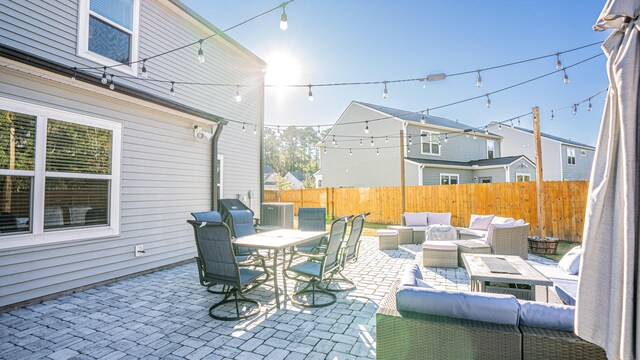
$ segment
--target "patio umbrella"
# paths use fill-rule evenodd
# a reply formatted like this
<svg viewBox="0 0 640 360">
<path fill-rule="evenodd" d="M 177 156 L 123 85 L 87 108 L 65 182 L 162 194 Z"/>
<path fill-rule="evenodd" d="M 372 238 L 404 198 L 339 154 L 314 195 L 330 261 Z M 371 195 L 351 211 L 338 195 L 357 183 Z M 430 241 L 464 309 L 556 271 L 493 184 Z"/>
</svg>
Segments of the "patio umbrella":
<svg viewBox="0 0 640 360">
<path fill-rule="evenodd" d="M 640 0 L 608 0 L 594 27 L 598 30 L 614 29 L 602 47 L 608 58 L 607 69 L 610 82 L 591 175 L 583 242 L 584 251 L 580 274 L 576 311 L 576 332 L 579 337 L 603 347 L 610 359 L 634 359 L 640 356 L 640 264 L 638 259 L 639 243 L 640 190 L 638 178 L 640 174 L 639 126 L 640 38 Z"/>
</svg>

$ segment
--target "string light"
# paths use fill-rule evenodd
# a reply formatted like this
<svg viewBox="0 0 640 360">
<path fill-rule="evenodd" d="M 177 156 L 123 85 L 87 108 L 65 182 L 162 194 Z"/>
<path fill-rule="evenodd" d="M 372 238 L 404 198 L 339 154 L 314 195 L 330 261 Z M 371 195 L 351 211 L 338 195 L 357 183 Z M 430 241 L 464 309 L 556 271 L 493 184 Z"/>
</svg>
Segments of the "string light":
<svg viewBox="0 0 640 360">
<path fill-rule="evenodd" d="M 487 100 L 486 101 L 486 106 L 487 108 L 491 108 L 491 101 L 488 94 L 486 96 Z"/>
<path fill-rule="evenodd" d="M 383 97 L 383 99 L 388 99 L 388 92 L 387 87 L 387 83 L 385 80 L 384 84 Z"/>
<path fill-rule="evenodd" d="M 510 122 L 511 127 L 513 128 L 514 126 L 513 119 L 511 119 Z"/>
<path fill-rule="evenodd" d="M 365 134 L 368 134 L 369 132 L 369 128 L 368 121 L 365 121 L 365 131 L 364 129 Z"/>
<path fill-rule="evenodd" d="M 243 121 L 242 126 L 242 131 L 245 132 L 245 124 Z"/>
<path fill-rule="evenodd" d="M 476 84 L 478 88 L 482 87 L 483 85 L 482 78 L 480 72 L 480 70 L 477 70 L 477 79 Z"/>
<path fill-rule="evenodd" d="M 311 85 L 308 85 L 308 99 L 311 103 L 312 102 L 314 101 L 314 97 L 311 89 Z"/>
<path fill-rule="evenodd" d="M 555 120 L 554 119 L 554 110 L 551 110 L 551 121 Z"/>
<path fill-rule="evenodd" d="M 199 42 L 199 49 L 197 53 L 198 54 L 197 57 L 199 63 L 202 64 L 205 62 L 205 58 L 202 46 L 204 40 L 202 39 L 201 39 L 197 42 Z"/>
<path fill-rule="evenodd" d="M 112 73 L 110 76 L 110 83 L 109 88 L 110 90 L 114 90 L 115 88 L 114 80 L 114 76 Z"/>
<path fill-rule="evenodd" d="M 564 84 L 569 84 L 570 82 L 570 80 L 568 74 L 567 74 L 565 69 L 563 69 L 564 76 L 563 74 L 563 80 Z"/>
<path fill-rule="evenodd" d="M 518 117 L 517 120 L 518 125 L 520 126 L 521 124 L 520 117 Z"/>
<path fill-rule="evenodd" d="M 287 3 L 284 3 L 280 6 L 282 6 L 282 12 L 280 24 L 280 28 L 282 31 L 286 31 L 288 28 L 288 22 L 287 15 L 285 11 L 285 6 L 286 8 Z"/>
<path fill-rule="evenodd" d="M 147 79 L 148 78 L 148 74 L 146 66 L 146 59 L 143 59 L 141 71 L 141 76 L 143 79 Z"/>
<path fill-rule="evenodd" d="M 376 155 L 379 155 L 379 148 L 377 148 L 376 151 Z"/>
<path fill-rule="evenodd" d="M 76 75 L 77 69 L 75 66 L 73 69 L 73 73 L 70 79 L 71 81 L 75 81 L 76 79 Z"/>
<path fill-rule="evenodd" d="M 352 156 L 352 150 L 353 149 L 349 148 L 349 155 Z"/>
<path fill-rule="evenodd" d="M 560 70 L 564 68 L 563 67 L 561 61 L 559 57 L 560 53 L 556 53 L 556 70 Z"/>
<path fill-rule="evenodd" d="M 360 147 L 361 146 L 363 145 L 363 141 L 362 138 L 360 138 L 359 143 Z"/>
<path fill-rule="evenodd" d="M 576 115 L 577 113 L 577 109 L 578 105 L 577 104 L 573 104 L 572 106 L 573 110 L 573 115 Z"/>
<path fill-rule="evenodd" d="M 409 146 L 407 146 L 407 153 L 411 153 L 411 150 Z"/>
<path fill-rule="evenodd" d="M 170 96 L 175 96 L 174 83 L 174 81 L 171 81 L 171 85 L 170 92 L 169 91 Z"/>
<path fill-rule="evenodd" d="M 388 136 L 385 136 L 385 142 L 388 143 Z"/>
<path fill-rule="evenodd" d="M 325 146 L 323 149 L 323 153 L 326 154 L 327 152 L 327 150 Z"/>
<path fill-rule="evenodd" d="M 426 119 L 424 114 L 422 114 L 421 117 L 420 121 L 422 125 L 423 123 L 423 126 L 426 122 Z"/>
<path fill-rule="evenodd" d="M 408 137 L 408 144 L 411 145 L 412 145 L 412 138 L 410 134 Z"/>
<path fill-rule="evenodd" d="M 470 136 L 470 135 L 467 131 L 466 136 L 468 139 Z"/>
<path fill-rule="evenodd" d="M 500 130 L 502 130 L 502 125 L 503 124 L 499 123 L 498 128 Z"/>
<path fill-rule="evenodd" d="M 474 140 L 477 139 L 477 136 L 475 132 L 473 136 Z"/>
<path fill-rule="evenodd" d="M 445 143 L 448 142 L 448 134 L 445 134 L 445 138 L 444 141 Z"/>
<path fill-rule="evenodd" d="M 107 68 L 105 65 L 101 80 L 102 84 L 106 84 L 108 83 L 107 76 L 107 71 L 106 73 Z"/>
<path fill-rule="evenodd" d="M 236 102 L 241 102 L 242 98 L 242 97 L 239 91 L 239 86 L 236 86 L 236 93 L 235 98 Z"/>
<path fill-rule="evenodd" d="M 592 109 L 592 107 L 591 98 L 588 99 L 588 104 L 587 111 L 591 111 Z"/>
<path fill-rule="evenodd" d="M 374 146 L 374 139 L 375 138 L 371 137 L 371 146 Z"/>
<path fill-rule="evenodd" d="M 254 127 L 253 134 L 256 135 L 257 133 L 257 125 L 254 125 Z"/>
<path fill-rule="evenodd" d="M 334 135 L 333 134 L 332 142 L 334 146 L 337 144 L 336 140 L 336 136 Z"/>
</svg>

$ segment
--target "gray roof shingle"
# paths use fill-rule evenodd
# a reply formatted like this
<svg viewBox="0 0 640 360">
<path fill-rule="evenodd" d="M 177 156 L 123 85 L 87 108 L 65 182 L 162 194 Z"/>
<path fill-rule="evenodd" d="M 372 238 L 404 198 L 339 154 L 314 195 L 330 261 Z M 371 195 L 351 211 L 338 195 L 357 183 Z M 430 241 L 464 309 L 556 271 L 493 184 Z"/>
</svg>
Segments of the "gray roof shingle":
<svg viewBox="0 0 640 360">
<path fill-rule="evenodd" d="M 440 165 L 461 166 L 471 167 L 476 166 L 486 166 L 507 165 L 512 163 L 517 160 L 521 158 L 525 158 L 531 162 L 526 156 L 522 155 L 512 156 L 489 159 L 474 160 L 467 162 L 452 161 L 432 159 L 414 158 L 404 158 L 407 160 L 422 164 Z"/>
<path fill-rule="evenodd" d="M 541 132 L 541 136 L 550 139 L 558 141 L 563 143 L 575 145 L 589 148 L 595 150 L 595 147 L 590 145 L 585 144 L 564 138 L 553 135 L 547 133 Z M 535 132 L 532 130 L 516 126 L 516 127 L 513 128 L 532 134 Z"/>
</svg>

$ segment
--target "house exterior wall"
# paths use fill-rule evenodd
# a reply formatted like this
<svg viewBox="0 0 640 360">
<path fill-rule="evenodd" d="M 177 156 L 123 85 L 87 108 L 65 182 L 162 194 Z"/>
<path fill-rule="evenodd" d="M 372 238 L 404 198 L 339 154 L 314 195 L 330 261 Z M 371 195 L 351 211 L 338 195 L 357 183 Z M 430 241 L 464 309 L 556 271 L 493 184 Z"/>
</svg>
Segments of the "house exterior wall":
<svg viewBox="0 0 640 360">
<path fill-rule="evenodd" d="M 442 135 L 440 151 L 441 155 L 422 154 L 421 149 L 421 137 L 420 135 L 422 130 L 444 133 L 446 130 L 434 128 L 427 125 L 415 124 L 409 123 L 406 130 L 407 136 L 411 135 L 412 141 L 412 145 L 408 146 L 411 150 L 406 157 L 415 158 L 466 162 L 474 160 L 487 159 L 487 140 L 490 139 L 481 134 L 477 134 L 476 140 L 471 136 L 467 138 L 464 134 L 449 134 L 447 142 L 444 142 L 444 135 Z M 500 149 L 500 139 L 494 139 L 495 149 L 495 153 L 494 157 L 502 157 Z"/>
<path fill-rule="evenodd" d="M 195 251 L 193 231 L 186 222 L 191 211 L 205 211 L 211 209 L 211 141 L 197 140 L 193 135 L 193 123 L 211 129 L 210 122 L 126 96 L 104 88 L 77 82 L 1 58 L 0 63 L 18 67 L 19 71 L 0 65 L 0 97 L 35 104 L 123 124 L 121 167 L 120 235 L 116 236 L 8 248 L 1 245 L 5 237 L 0 238 L 0 306 L 10 304 L 147 270 L 193 258 Z M 176 86 L 176 96 L 170 100 L 229 119 L 240 119 L 250 124 L 262 122 L 264 100 L 262 62 L 218 35 L 205 43 L 206 62 L 200 65 L 195 58 L 196 48 L 190 48 L 147 62 L 150 78 L 227 83 L 253 83 L 256 87 L 242 89 L 242 103 L 234 100 L 235 89 L 221 88 Z M 45 0 L 34 2 L 1 0 L 0 35 L 5 45 L 69 66 L 94 66 L 98 64 L 75 55 L 78 7 L 76 1 Z M 223 160 L 223 197 L 241 198 L 259 214 L 261 170 L 259 165 L 261 132 L 242 131 L 239 124 L 225 125 L 217 149 Z M 139 52 L 141 58 L 211 35 L 213 31 L 197 24 L 167 1 L 141 0 Z M 117 79 L 116 85 L 124 84 L 157 96 L 169 98 L 167 85 L 123 79 Z M 144 244 L 146 256 L 134 257 L 134 245 Z"/>
<path fill-rule="evenodd" d="M 589 180 L 594 156 L 594 151 L 590 149 L 586 149 L 565 144 L 563 144 L 561 148 L 562 160 L 562 166 L 563 180 Z M 575 149 L 575 164 L 568 164 L 567 157 L 567 149 L 569 148 Z M 581 155 L 581 151 L 585 151 L 585 156 Z"/>
<path fill-rule="evenodd" d="M 459 175 L 460 184 L 465 184 L 472 183 L 473 179 L 473 173 L 471 170 L 459 169 L 442 168 L 432 167 L 423 167 L 423 173 L 422 178 L 423 182 L 422 185 L 440 185 L 440 174 L 455 174 Z"/>
<path fill-rule="evenodd" d="M 535 162 L 536 158 L 533 139 L 533 135 L 504 125 L 499 131 L 498 126 L 494 125 L 489 127 L 490 131 L 504 137 L 501 141 L 502 156 L 510 156 L 523 155 Z M 560 160 L 566 161 L 566 159 L 561 153 L 561 145 L 559 142 L 545 138 L 541 138 L 542 153 L 543 161 L 543 177 L 545 181 L 558 181 L 563 180 L 563 168 L 564 163 Z"/>
<path fill-rule="evenodd" d="M 531 177 L 531 181 L 536 181 L 536 170 L 534 166 L 530 163 L 524 159 L 520 159 L 513 163 L 509 166 L 509 170 L 510 182 L 516 182 L 516 174 L 529 174 Z"/>
<path fill-rule="evenodd" d="M 322 187 L 367 187 L 400 186 L 400 170 L 399 133 L 402 128 L 402 122 L 394 119 L 386 119 L 370 123 L 370 134 L 364 134 L 364 124 L 343 125 L 337 126 L 331 129 L 324 141 L 327 152 L 321 151 L 320 160 L 320 170 L 316 173 L 322 177 Z M 339 119 L 338 123 L 358 122 L 381 117 L 381 113 L 356 103 L 351 103 Z M 359 138 L 346 139 L 338 137 L 338 148 L 334 147 L 332 143 L 332 137 L 334 135 L 362 135 L 363 145 L 359 146 Z M 382 138 L 374 139 L 374 146 L 370 145 L 372 136 L 385 136 L 389 135 L 388 143 Z M 379 146 L 380 155 L 376 155 L 376 150 Z M 349 148 L 353 150 L 349 156 Z"/>
<path fill-rule="evenodd" d="M 421 177 L 420 170 L 421 172 L 419 165 L 405 161 L 405 185 L 408 186 L 414 186 L 421 185 L 420 180 L 420 175 Z"/>
<path fill-rule="evenodd" d="M 498 167 L 500 168 L 479 169 L 473 171 L 473 183 L 480 183 L 480 178 L 485 177 L 491 177 L 491 183 L 504 182 L 506 181 L 506 172 L 504 167 Z"/>
</svg>

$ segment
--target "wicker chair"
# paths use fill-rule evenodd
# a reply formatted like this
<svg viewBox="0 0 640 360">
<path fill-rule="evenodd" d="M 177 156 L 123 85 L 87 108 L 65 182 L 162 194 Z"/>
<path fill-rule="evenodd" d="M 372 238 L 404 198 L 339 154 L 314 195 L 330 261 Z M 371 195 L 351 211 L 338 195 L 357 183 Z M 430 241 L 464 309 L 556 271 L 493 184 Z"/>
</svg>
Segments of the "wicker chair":
<svg viewBox="0 0 640 360">
<path fill-rule="evenodd" d="M 521 345 L 522 337 L 517 326 L 499 324 L 409 312 L 398 312 L 396 305 L 396 293 L 398 281 L 392 287 L 378 309 L 376 316 L 376 346 L 378 359 L 455 359 L 521 359 Z"/>
<path fill-rule="evenodd" d="M 355 289 L 355 285 L 354 282 L 346 278 L 342 273 L 347 263 L 352 263 L 357 261 L 359 252 L 360 240 L 364 225 L 365 217 L 371 214 L 367 212 L 358 215 L 352 218 L 351 223 L 351 228 L 349 236 L 345 244 L 341 247 L 342 259 L 339 270 L 331 274 L 326 284 L 325 289 L 329 291 L 339 292 L 343 291 L 347 291 Z M 333 281 L 340 283 L 346 283 L 348 287 L 332 288 L 331 285 Z"/>
<path fill-rule="evenodd" d="M 526 260 L 528 257 L 528 240 L 527 240 L 530 223 L 523 224 L 525 225 L 502 228 L 495 227 L 488 230 L 493 233 L 486 236 L 491 236 L 491 250 L 492 254 L 505 255 L 516 255 Z"/>
<path fill-rule="evenodd" d="M 245 293 L 264 283 L 269 278 L 266 272 L 239 266 L 231 242 L 230 228 L 218 217 L 217 221 L 202 222 L 187 220 L 193 226 L 196 242 L 198 267 L 201 284 L 219 284 L 223 286 L 224 299 L 209 308 L 209 316 L 217 320 L 230 321 L 245 319 L 259 313 L 261 306 L 258 301 L 246 297 Z M 219 307 L 234 302 L 236 312 L 236 316 L 222 316 L 214 313 Z M 255 308 L 242 314 L 240 310 L 240 303 L 247 303 L 254 304 Z"/>
<path fill-rule="evenodd" d="M 328 242 L 324 254 L 307 254 L 308 259 L 300 263 L 289 266 L 284 275 L 300 281 L 308 284 L 296 292 L 290 297 L 293 303 L 303 307 L 322 307 L 332 305 L 336 300 L 336 296 L 332 293 L 326 290 L 320 285 L 327 277 L 340 270 L 341 266 L 341 245 L 346 231 L 347 223 L 349 217 L 342 217 L 335 220 L 332 224 Z M 324 294 L 332 299 L 332 300 L 320 304 L 316 303 L 316 293 Z M 312 301 L 308 302 L 298 300 L 297 297 L 303 296 L 307 296 L 310 292 Z M 289 272 L 293 273 L 293 277 L 287 274 Z"/>
<path fill-rule="evenodd" d="M 592 359 L 607 359 L 605 351 L 598 346 L 580 338 L 573 333 L 539 328 L 535 328 L 523 326 L 519 326 L 522 336 L 523 360 L 565 359 L 569 360 Z"/>
</svg>

